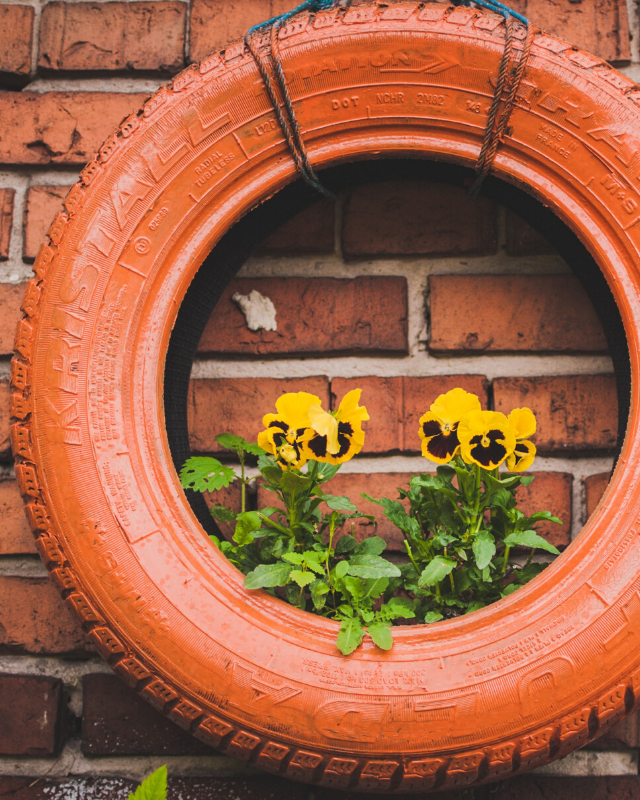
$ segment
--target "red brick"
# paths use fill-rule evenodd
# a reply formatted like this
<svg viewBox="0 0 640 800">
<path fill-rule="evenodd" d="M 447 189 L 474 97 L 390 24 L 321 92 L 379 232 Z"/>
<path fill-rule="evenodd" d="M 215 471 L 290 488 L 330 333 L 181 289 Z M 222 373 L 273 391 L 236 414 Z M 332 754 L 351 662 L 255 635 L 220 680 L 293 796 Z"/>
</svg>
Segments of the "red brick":
<svg viewBox="0 0 640 800">
<path fill-rule="evenodd" d="M 294 8 L 300 4 L 295 0 L 193 0 L 190 18 L 190 33 L 191 61 L 198 61 L 213 52 L 242 37 L 248 28 Z"/>
<path fill-rule="evenodd" d="M 57 654 L 65 654 L 76 655 L 85 654 L 89 648 L 79 624 L 62 600 L 52 582 L 47 578 L 28 578 L 0 576 L 0 653 Z"/>
<path fill-rule="evenodd" d="M 211 748 L 196 739 L 152 707 L 116 676 L 98 673 L 83 676 L 82 752 L 93 756 L 116 755 L 183 755 L 216 754 Z"/>
<path fill-rule="evenodd" d="M 627 6 L 624 0 L 582 0 L 578 3 L 567 0 L 515 0 L 512 7 L 529 17 L 534 25 L 543 29 L 547 33 L 564 39 L 615 64 L 629 63 L 630 58 Z"/>
<path fill-rule="evenodd" d="M 15 335 L 18 322 L 22 318 L 21 304 L 25 295 L 26 283 L 0 283 L 0 355 L 9 355 L 13 353 Z M 0 388 L 0 404 L 4 402 L 4 396 Z M 0 420 L 2 415 L 0 410 Z"/>
<path fill-rule="evenodd" d="M 244 780 L 221 778 L 169 778 L 167 800 L 244 800 L 274 800 L 279 797 L 288 800 L 308 800 L 309 788 L 303 784 L 298 784 L 283 778 L 261 776 Z M 0 797 L 12 800 L 85 800 L 123 800 L 135 791 L 137 784 L 133 781 L 116 777 L 100 778 L 71 778 L 57 779 L 0 777 Z M 440 795 L 441 800 L 464 800 L 460 798 L 449 795 Z"/>
<path fill-rule="evenodd" d="M 536 523 L 535 528 L 545 539 L 558 548 L 563 549 L 571 543 L 572 510 L 572 487 L 573 477 L 570 473 L 548 472 L 530 473 L 535 476 L 535 480 L 527 487 L 521 486 L 517 491 L 518 508 L 526 515 L 542 511 L 549 511 L 562 520 L 563 526 L 552 523 Z"/>
<path fill-rule="evenodd" d="M 263 252 L 272 253 L 332 253 L 334 249 L 334 204 L 327 200 L 323 200 L 298 214 L 275 231 L 262 245 Z"/>
<path fill-rule="evenodd" d="M 493 202 L 485 198 L 472 198 L 461 188 L 423 182 L 404 181 L 400 182 L 385 182 L 359 187 L 353 190 L 345 205 L 343 232 L 343 251 L 346 256 L 433 255 L 489 254 L 496 251 L 496 211 Z"/>
<path fill-rule="evenodd" d="M 192 380 L 189 391 L 188 414 L 191 448 L 196 452 L 215 453 L 224 452 L 215 441 L 215 436 L 226 432 L 242 435 L 245 439 L 255 442 L 262 427 L 263 416 L 268 413 L 275 413 L 275 402 L 280 395 L 289 392 L 305 391 L 319 396 L 325 409 L 329 407 L 329 383 L 325 376 L 295 379 L 232 379 Z"/>
<path fill-rule="evenodd" d="M 556 377 L 514 378 L 501 378 L 493 381 L 495 409 L 507 414 L 515 407 L 530 407 L 536 416 L 538 428 L 534 440 L 540 452 L 610 451 L 615 445 L 617 433 L 617 396 L 614 376 L 606 374 Z"/>
<path fill-rule="evenodd" d="M 72 71 L 156 71 L 173 74 L 184 66 L 186 2 L 139 2 L 133 3 L 115 2 L 99 3 L 79 2 L 75 3 L 51 2 L 44 6 L 41 21 L 38 65 L 40 69 Z"/>
<path fill-rule="evenodd" d="M 15 190 L 11 189 L 0 189 L 0 261 L 8 260 L 12 229 Z"/>
<path fill-rule="evenodd" d="M 247 278 L 232 281 L 218 302 L 205 330 L 199 346 L 200 352 L 219 354 L 263 355 L 280 353 L 317 354 L 379 352 L 406 353 L 408 349 L 407 330 L 407 283 L 404 277 L 373 277 L 365 276 L 349 280 L 326 278 Z M 272 300 L 276 310 L 277 331 L 249 330 L 245 316 L 232 298 L 236 292 L 247 296 L 253 289 Z"/>
<path fill-rule="evenodd" d="M 0 756 L 52 756 L 58 753 L 64 742 L 66 731 L 66 708 L 62 681 L 54 678 L 28 675 L 13 675 L 1 674 L 0 682 Z M 0 797 L 4 796 L 2 784 L 0 782 Z"/>
<path fill-rule="evenodd" d="M 506 250 L 507 254 L 516 256 L 521 255 L 530 255 L 547 254 L 555 252 L 553 248 L 546 239 L 542 236 L 522 219 L 509 209 L 505 209 L 506 237 Z"/>
<path fill-rule="evenodd" d="M 146 94 L 135 94 L 102 92 L 54 92 L 41 94 L 30 92 L 0 92 L 0 118 L 3 122 L 3 135 L 0 141 L 0 164 L 84 164 L 98 149 L 106 139 L 116 128 L 123 118 L 140 107 L 145 99 Z"/>
<path fill-rule="evenodd" d="M 606 472 L 590 476 L 584 479 L 587 511 L 588 518 L 593 514 L 609 483 L 611 476 L 611 472 Z"/>
<path fill-rule="evenodd" d="M 429 278 L 431 318 L 430 350 L 441 353 L 527 351 L 550 352 L 607 352 L 607 343 L 600 323 L 591 302 L 577 279 L 572 275 L 436 275 Z"/>
<path fill-rule="evenodd" d="M 10 423 L 10 392 L 8 380 L 0 380 L 0 461 L 11 460 Z"/>
<path fill-rule="evenodd" d="M 24 229 L 23 250 L 23 259 L 28 262 L 34 262 L 40 247 L 45 240 L 47 232 L 57 213 L 63 209 L 63 201 L 69 192 L 70 186 L 65 185 L 61 186 L 32 186 L 28 188 L 24 210 L 23 225 Z"/>
<path fill-rule="evenodd" d="M 458 386 L 477 395 L 485 408 L 487 404 L 487 381 L 482 375 L 454 375 L 450 376 L 411 377 L 407 376 L 384 378 L 371 376 L 356 378 L 334 378 L 331 385 L 333 408 L 337 407 L 343 396 L 353 389 L 362 388 L 361 404 L 367 407 L 371 418 L 363 427 L 366 433 L 365 444 L 362 452 L 366 454 L 377 454 L 395 451 L 406 452 L 419 452 L 421 447 L 418 430 L 420 418 L 440 394 Z"/>
<path fill-rule="evenodd" d="M 2 524 L 0 531 L 0 555 L 36 554 L 36 550 L 33 535 L 25 514 L 23 502 L 17 482 L 13 479 L 0 480 L 0 517 Z"/>
<path fill-rule="evenodd" d="M 0 40 L 2 44 L 0 51 L 0 83 L 11 86 L 19 87 L 27 83 L 30 77 L 32 57 L 32 42 L 35 11 L 33 7 L 25 5 L 0 5 Z"/>
</svg>

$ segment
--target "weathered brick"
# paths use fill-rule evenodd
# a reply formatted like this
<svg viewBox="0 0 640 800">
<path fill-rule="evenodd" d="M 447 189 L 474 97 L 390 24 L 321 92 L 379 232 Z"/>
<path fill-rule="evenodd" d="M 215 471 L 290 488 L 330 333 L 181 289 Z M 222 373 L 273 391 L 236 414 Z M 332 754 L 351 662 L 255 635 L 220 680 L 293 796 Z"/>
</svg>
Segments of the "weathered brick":
<svg viewBox="0 0 640 800">
<path fill-rule="evenodd" d="M 239 779 L 215 778 L 169 778 L 167 800 L 254 800 L 277 800 L 282 797 L 288 800 L 308 800 L 309 788 L 303 783 L 298 784 L 283 778 L 259 776 L 259 778 Z M 122 800 L 134 792 L 137 784 L 133 780 L 115 777 L 101 778 L 71 778 L 57 779 L 0 777 L 0 797 L 15 800 Z M 453 796 L 442 795 L 442 800 L 454 800 Z"/>
<path fill-rule="evenodd" d="M 32 92 L 0 92 L 0 118 L 3 122 L 3 135 L 0 141 L 0 164 L 84 164 L 113 132 L 123 118 L 140 107 L 146 96 L 142 94 L 87 92 L 54 92 L 41 94 Z"/>
<path fill-rule="evenodd" d="M 504 781 L 497 785 L 495 794 L 491 794 L 492 800 L 541 800 L 546 797 L 554 800 L 614 800 L 640 800 L 640 779 L 636 775 L 600 777 L 595 776 L 575 777 L 565 777 L 525 775 Z"/>
<path fill-rule="evenodd" d="M 262 251 L 268 253 L 330 253 L 334 251 L 334 203 L 328 200 L 322 200 L 298 214 L 275 231 L 262 245 Z"/>
<path fill-rule="evenodd" d="M 63 209 L 63 201 L 69 191 L 70 186 L 32 186 L 28 189 L 25 202 L 23 226 L 24 230 L 23 249 L 23 259 L 28 262 L 34 262 L 40 247 L 45 240 L 47 232 L 57 213 Z"/>
<path fill-rule="evenodd" d="M 79 624 L 62 600 L 52 582 L 47 578 L 27 578 L 7 576 L 0 576 L 0 653 L 59 654 L 80 655 L 90 649 L 86 642 Z"/>
<path fill-rule="evenodd" d="M 319 376 L 297 379 L 233 379 L 193 380 L 190 385 L 188 404 L 188 419 L 191 447 L 195 452 L 223 452 L 215 440 L 215 436 L 227 432 L 241 435 L 249 441 L 256 441 L 258 434 L 262 429 L 262 417 L 268 413 L 275 413 L 275 401 L 281 395 L 288 392 L 305 391 L 319 396 L 325 408 L 329 407 L 329 383 L 326 377 Z"/>
<path fill-rule="evenodd" d="M 617 396 L 614 375 L 605 374 L 555 377 L 515 378 L 501 378 L 493 381 L 494 401 L 496 410 L 506 413 L 517 407 L 530 407 L 536 416 L 538 427 L 534 441 L 541 452 L 609 451 L 615 446 L 617 431 Z"/>
<path fill-rule="evenodd" d="M 0 355 L 9 355 L 13 353 L 15 335 L 18 322 L 23 315 L 20 307 L 24 297 L 26 287 L 26 283 L 0 283 Z M 0 388 L 0 403 L 4 403 L 4 396 Z M 3 417 L 0 411 L 0 419 Z"/>
<path fill-rule="evenodd" d="M 83 676 L 82 751 L 89 755 L 182 755 L 215 754 L 214 750 L 193 737 L 150 705 L 116 676 L 98 673 Z"/>
<path fill-rule="evenodd" d="M 33 535 L 25 514 L 23 502 L 17 482 L 13 479 L 0 480 L 0 517 L 2 524 L 0 531 L 0 555 L 35 554 L 36 550 Z"/>
<path fill-rule="evenodd" d="M 199 61 L 209 54 L 224 47 L 231 42 L 242 37 L 248 28 L 294 8 L 299 4 L 294 0 L 193 0 L 190 18 L 191 61 Z"/>
<path fill-rule="evenodd" d="M 16 675 L 0 674 L 0 756 L 36 756 L 40 757 L 56 755 L 64 743 L 66 732 L 66 707 L 62 680 L 53 678 L 29 675 Z M 0 781 L 0 797 L 4 796 L 2 783 Z"/>
<path fill-rule="evenodd" d="M 530 474 L 535 475 L 535 480 L 527 487 L 521 486 L 517 491 L 518 508 L 527 515 L 542 511 L 549 511 L 562 520 L 563 526 L 548 522 L 535 524 L 535 530 L 557 548 L 563 549 L 571 543 L 572 510 L 572 487 L 573 477 L 570 473 L 550 472 L 538 472 Z"/>
<path fill-rule="evenodd" d="M 0 40 L 3 44 L 0 48 L 0 83 L 14 87 L 22 86 L 28 82 L 30 77 L 32 57 L 32 42 L 35 11 L 32 6 L 23 5 L 3 4 L 0 8 Z"/>
<path fill-rule="evenodd" d="M 9 251 L 11 240 L 13 217 L 15 190 L 11 189 L 0 189 L 0 261 L 8 260 L 9 255 Z"/>
<path fill-rule="evenodd" d="M 362 388 L 361 404 L 368 408 L 371 420 L 363 425 L 366 435 L 363 453 L 376 454 L 395 451 L 406 452 L 420 452 L 421 444 L 418 431 L 420 418 L 440 394 L 458 386 L 477 395 L 485 409 L 487 402 L 487 382 L 483 376 L 473 375 L 451 375 L 453 376 L 403 377 L 380 378 L 372 376 L 357 378 L 334 378 L 331 385 L 333 407 L 337 408 L 342 397 L 353 389 Z"/>
<path fill-rule="evenodd" d="M 429 350 L 441 353 L 520 351 L 559 352 L 607 352 L 607 342 L 594 308 L 578 280 L 572 275 L 440 275 L 430 277 L 431 336 Z"/>
<path fill-rule="evenodd" d="M 619 65 L 627 63 L 630 59 L 629 33 L 626 3 L 622 0 L 583 0 L 579 3 L 575 3 L 570 0 L 515 0 L 512 7 L 529 17 L 535 24 L 547 33 L 559 37 L 601 57 L 605 60 Z"/>
<path fill-rule="evenodd" d="M 355 188 L 345 203 L 343 231 L 343 252 L 347 257 L 405 255 L 436 255 L 487 254 L 496 251 L 496 210 L 493 202 L 485 198 L 472 198 L 461 188 L 423 182 L 399 181 L 377 183 L 374 190 L 368 185 Z"/>
<path fill-rule="evenodd" d="M 506 247 L 507 254 L 516 256 L 521 255 L 533 255 L 554 253 L 554 249 L 547 240 L 521 218 L 509 209 L 505 209 Z"/>
<path fill-rule="evenodd" d="M 324 354 L 371 351 L 404 353 L 408 351 L 407 328 L 407 283 L 404 277 L 364 276 L 349 280 L 326 278 L 247 278 L 232 281 L 219 300 L 203 334 L 199 347 L 200 352 L 215 354 L 262 355 L 280 353 Z M 272 301 L 276 311 L 276 331 L 250 330 L 244 314 L 231 298 L 237 293 L 246 296 L 255 290 Z"/>
<path fill-rule="evenodd" d="M 630 749 L 635 749 L 640 747 L 640 712 L 635 711 L 601 736 L 588 745 L 588 750 L 611 751 L 617 751 Z"/>
<path fill-rule="evenodd" d="M 8 380 L 0 380 L 0 461 L 11 460 L 10 423 L 10 389 Z"/>
<path fill-rule="evenodd" d="M 133 3 L 115 2 L 100 3 L 80 2 L 75 3 L 51 2 L 44 6 L 41 19 L 38 65 L 40 69 L 72 71 L 157 71 L 165 73 L 175 73 L 184 66 L 186 3 L 165 1 Z"/>
<path fill-rule="evenodd" d="M 606 472 L 586 477 L 584 481 L 586 500 L 587 512 L 588 518 L 592 515 L 601 499 L 611 479 L 611 472 Z"/>
</svg>

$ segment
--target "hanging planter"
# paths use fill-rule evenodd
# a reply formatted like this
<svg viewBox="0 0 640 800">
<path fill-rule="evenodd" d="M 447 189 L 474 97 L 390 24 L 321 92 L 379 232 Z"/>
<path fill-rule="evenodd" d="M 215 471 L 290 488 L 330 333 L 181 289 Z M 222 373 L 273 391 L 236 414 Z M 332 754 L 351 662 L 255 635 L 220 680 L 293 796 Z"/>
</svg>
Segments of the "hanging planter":
<svg viewBox="0 0 640 800">
<path fill-rule="evenodd" d="M 554 37 L 536 34 L 491 173 L 525 190 L 550 208 L 586 244 L 608 281 L 625 325 L 632 361 L 633 395 L 626 442 L 608 494 L 576 543 L 536 580 L 487 609 L 433 625 L 396 628 L 393 649 L 386 654 L 367 641 L 347 660 L 335 649 L 336 625 L 243 587 L 243 577 L 208 540 L 179 484 L 169 409 L 163 402 L 164 367 L 180 344 L 172 334 L 182 302 L 208 254 L 248 212 L 295 181 L 298 174 L 253 57 L 241 42 L 182 73 L 126 120 L 73 187 L 37 258 L 24 301 L 12 370 L 13 441 L 17 474 L 42 558 L 97 649 L 119 675 L 158 709 L 213 747 L 295 780 L 364 791 L 423 792 L 493 780 L 565 755 L 630 712 L 640 691 L 640 650 L 638 642 L 640 544 L 636 528 L 640 463 L 637 457 L 640 302 L 637 268 L 640 233 L 635 154 L 640 146 L 640 113 L 634 83 L 600 60 Z M 503 18 L 477 10 L 404 2 L 303 14 L 288 21 L 278 32 L 284 72 L 313 170 L 374 158 L 428 159 L 470 167 L 477 163 L 505 45 Z M 514 59 L 521 55 L 526 31 L 515 27 Z M 233 270 L 219 275 L 220 289 Z"/>
</svg>

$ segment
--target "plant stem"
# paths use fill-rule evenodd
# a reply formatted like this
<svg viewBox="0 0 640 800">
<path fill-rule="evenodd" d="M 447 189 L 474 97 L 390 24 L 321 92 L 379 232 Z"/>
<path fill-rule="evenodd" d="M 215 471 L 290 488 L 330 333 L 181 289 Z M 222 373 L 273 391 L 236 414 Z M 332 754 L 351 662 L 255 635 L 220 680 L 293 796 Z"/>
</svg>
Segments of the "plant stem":
<svg viewBox="0 0 640 800">
<path fill-rule="evenodd" d="M 245 455 L 244 451 L 240 450 L 238 454 L 239 454 L 240 463 L 241 467 L 241 512 L 245 514 L 246 506 L 246 491 L 245 468 Z"/>
<path fill-rule="evenodd" d="M 502 569 L 502 574 L 506 573 L 506 568 L 508 563 L 508 559 L 510 552 L 511 547 L 507 546 L 506 545 Z"/>
</svg>

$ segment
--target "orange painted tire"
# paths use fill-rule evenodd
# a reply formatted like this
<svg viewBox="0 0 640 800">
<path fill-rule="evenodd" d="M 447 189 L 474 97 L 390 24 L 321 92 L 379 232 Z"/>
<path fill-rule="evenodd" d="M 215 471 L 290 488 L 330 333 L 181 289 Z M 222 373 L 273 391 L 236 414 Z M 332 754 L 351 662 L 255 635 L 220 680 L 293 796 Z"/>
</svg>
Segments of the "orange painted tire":
<svg viewBox="0 0 640 800">
<path fill-rule="evenodd" d="M 640 479 L 638 393 L 640 306 L 638 252 L 640 245 L 640 95 L 631 81 L 600 60 L 552 37 L 537 35 L 508 137 L 497 153 L 494 174 L 526 190 L 551 208 L 588 247 L 608 280 L 624 322 L 631 355 L 632 407 L 626 441 L 611 487 L 578 540 L 536 580 L 501 602 L 469 616 L 426 627 L 397 628 L 389 655 L 368 644 L 346 659 L 335 648 L 336 624 L 243 588 L 243 576 L 212 547 L 186 501 L 171 460 L 161 401 L 166 350 L 182 298 L 208 252 L 241 216 L 297 177 L 252 60 L 239 43 L 185 71 L 123 123 L 72 189 L 42 248 L 25 297 L 12 368 L 13 443 L 18 477 L 42 558 L 94 644 L 117 673 L 158 709 L 210 745 L 287 777 L 331 787 L 406 793 L 469 785 L 529 769 L 572 751 L 631 711 L 640 693 Z M 282 54 L 312 162 L 318 169 L 375 156 L 424 158 L 471 166 L 478 154 L 504 41 L 501 19 L 475 10 L 406 2 L 298 17 L 283 28 Z"/>
</svg>

